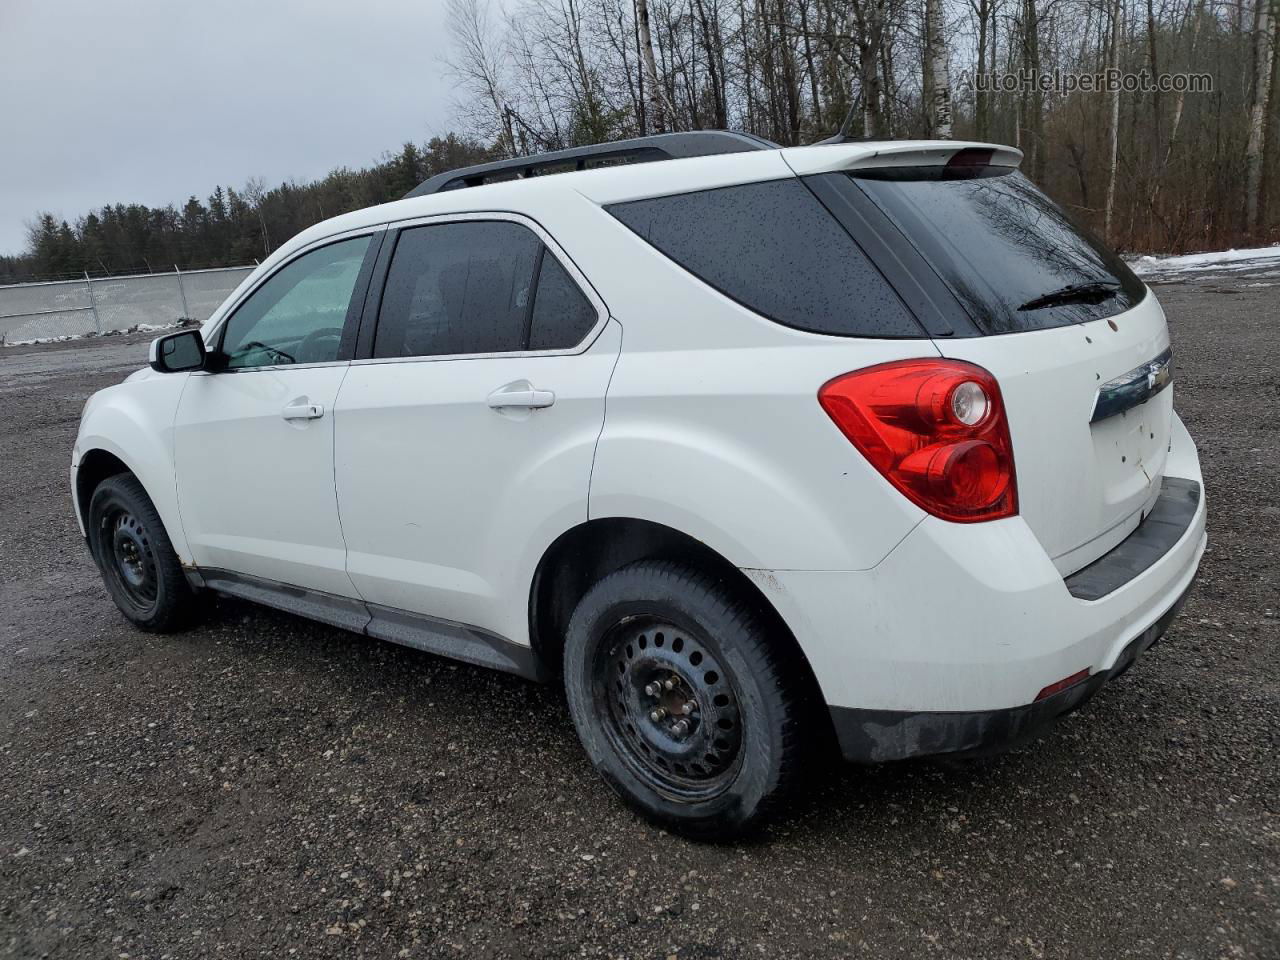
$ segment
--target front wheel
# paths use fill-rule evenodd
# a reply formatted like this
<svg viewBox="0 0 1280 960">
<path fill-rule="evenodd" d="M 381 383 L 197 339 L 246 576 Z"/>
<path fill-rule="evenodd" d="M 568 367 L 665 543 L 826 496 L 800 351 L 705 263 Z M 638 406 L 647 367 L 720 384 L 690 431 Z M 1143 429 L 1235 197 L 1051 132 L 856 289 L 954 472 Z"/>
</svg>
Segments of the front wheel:
<svg viewBox="0 0 1280 960">
<path fill-rule="evenodd" d="M 142 629 L 155 632 L 168 632 L 187 624 L 194 606 L 194 596 L 158 514 L 140 482 L 130 474 L 117 474 L 106 479 L 96 488 L 90 501 L 86 525 L 92 554 L 102 574 L 105 586 L 116 604 L 128 619 Z"/>
<path fill-rule="evenodd" d="M 754 608 L 711 576 L 676 563 L 641 561 L 609 575 L 592 587 L 576 608 L 568 628 L 563 662 L 567 700 L 579 736 L 596 769 L 623 799 L 648 818 L 687 835 L 706 839 L 733 836 L 753 827 L 775 809 L 798 772 L 805 742 L 800 677 Z"/>
</svg>

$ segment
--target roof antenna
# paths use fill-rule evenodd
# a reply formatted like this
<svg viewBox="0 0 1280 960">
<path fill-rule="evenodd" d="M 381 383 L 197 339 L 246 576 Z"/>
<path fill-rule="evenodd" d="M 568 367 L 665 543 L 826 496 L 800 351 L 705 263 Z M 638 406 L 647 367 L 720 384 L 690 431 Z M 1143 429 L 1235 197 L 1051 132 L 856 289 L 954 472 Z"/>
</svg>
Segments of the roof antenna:
<svg viewBox="0 0 1280 960">
<path fill-rule="evenodd" d="M 818 141 L 813 145 L 832 144 L 842 144 L 851 139 L 850 133 L 859 105 L 860 94 L 851 104 L 848 112 L 837 133 L 831 137 Z"/>
</svg>

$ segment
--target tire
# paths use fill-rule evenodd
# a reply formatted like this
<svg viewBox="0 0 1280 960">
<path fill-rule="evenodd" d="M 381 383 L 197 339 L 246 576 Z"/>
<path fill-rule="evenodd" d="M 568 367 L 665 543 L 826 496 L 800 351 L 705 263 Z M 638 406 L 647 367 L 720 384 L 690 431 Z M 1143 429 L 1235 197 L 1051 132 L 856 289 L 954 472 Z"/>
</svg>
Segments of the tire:
<svg viewBox="0 0 1280 960">
<path fill-rule="evenodd" d="M 150 632 L 171 632 L 187 625 L 194 614 L 195 598 L 155 507 L 139 481 L 131 473 L 112 475 L 100 483 L 91 497 L 86 524 L 91 552 L 110 595 L 123 614 L 139 628 Z"/>
<path fill-rule="evenodd" d="M 807 742 L 802 677 L 782 658 L 787 647 L 772 641 L 764 617 L 714 577 L 675 562 L 641 561 L 625 567 L 596 582 L 576 607 L 568 627 L 564 655 L 564 680 L 569 708 L 579 737 L 595 768 L 624 801 L 648 819 L 696 839 L 726 839 L 751 830 L 776 810 L 800 771 Z"/>
</svg>

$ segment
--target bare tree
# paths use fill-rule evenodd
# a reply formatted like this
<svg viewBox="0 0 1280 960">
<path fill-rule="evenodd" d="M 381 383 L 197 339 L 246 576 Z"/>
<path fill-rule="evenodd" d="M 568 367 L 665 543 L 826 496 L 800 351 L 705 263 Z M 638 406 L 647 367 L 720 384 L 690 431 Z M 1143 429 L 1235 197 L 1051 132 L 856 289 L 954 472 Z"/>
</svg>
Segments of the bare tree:
<svg viewBox="0 0 1280 960">
<path fill-rule="evenodd" d="M 856 37 L 858 75 L 862 107 L 864 137 L 878 137 L 887 135 L 882 88 L 880 55 L 884 37 L 887 0 L 850 0 L 847 33 Z"/>
<path fill-rule="evenodd" d="M 1245 229 L 1253 234 L 1258 228 L 1265 139 L 1272 56 L 1271 0 L 1255 0 L 1253 31 L 1253 65 L 1252 94 L 1247 145 L 1245 153 L 1246 167 Z"/>
<path fill-rule="evenodd" d="M 644 72 L 645 86 L 648 97 L 647 107 L 649 124 L 656 133 L 665 130 L 664 119 L 662 89 L 659 83 L 657 69 L 653 51 L 653 44 L 648 0 L 635 0 L 635 6 L 640 48 L 640 56 Z"/>
<path fill-rule="evenodd" d="M 948 55 L 945 33 L 945 24 L 942 0 L 925 0 L 924 77 L 926 83 L 929 133 L 936 138 L 950 139 L 952 135 L 952 110 Z"/>
<path fill-rule="evenodd" d="M 1108 126 L 1109 148 L 1109 173 L 1104 216 L 1104 235 L 1111 237 L 1117 179 L 1120 112 L 1120 91 L 1117 85 L 1109 94 L 1110 105 Z M 1119 70 L 1123 11 L 1122 0 L 1114 0 L 1111 15 L 1111 33 L 1109 66 L 1114 70 Z"/>
<path fill-rule="evenodd" d="M 989 64 L 994 69 L 994 54 L 991 61 L 987 59 L 989 42 L 994 45 L 993 21 L 995 16 L 995 0 L 969 0 L 971 11 L 977 22 L 976 71 L 974 98 L 974 119 L 976 140 L 987 140 L 990 135 L 990 96 L 984 81 Z"/>
<path fill-rule="evenodd" d="M 248 179 L 242 190 L 242 195 L 256 214 L 259 222 L 262 238 L 264 257 L 270 254 L 272 247 L 270 239 L 264 207 L 267 193 L 263 177 L 254 176 Z"/>
<path fill-rule="evenodd" d="M 479 133 L 493 134 L 510 156 L 516 156 L 517 149 L 512 119 L 502 89 L 500 66 L 503 59 L 489 15 L 487 0 L 447 0 L 447 22 L 454 49 L 446 62 L 454 76 L 473 103 L 482 107 L 484 119 L 472 116 Z"/>
<path fill-rule="evenodd" d="M 1005 141 L 1022 147 L 1028 176 L 1121 247 L 1148 249 L 1232 243 L 1246 234 L 1280 236 L 1280 204 L 1268 215 L 1269 184 L 1280 183 L 1280 125 L 1268 122 L 1280 103 L 1280 59 L 1273 54 L 1279 24 L 1270 0 L 1254 0 L 1243 18 L 1237 0 L 506 0 L 502 16 L 489 17 L 489 0 L 448 0 L 461 116 L 487 147 L 501 153 L 540 150 L 654 132 L 715 126 L 746 130 L 788 144 L 803 142 L 843 117 L 842 133 L 876 138 L 936 136 Z M 965 78 L 986 73 L 1078 74 L 1140 67 L 1152 73 L 1188 69 L 1212 76 L 1213 91 L 1088 92 L 1048 95 L 1035 85 L 989 90 L 968 85 Z"/>
</svg>

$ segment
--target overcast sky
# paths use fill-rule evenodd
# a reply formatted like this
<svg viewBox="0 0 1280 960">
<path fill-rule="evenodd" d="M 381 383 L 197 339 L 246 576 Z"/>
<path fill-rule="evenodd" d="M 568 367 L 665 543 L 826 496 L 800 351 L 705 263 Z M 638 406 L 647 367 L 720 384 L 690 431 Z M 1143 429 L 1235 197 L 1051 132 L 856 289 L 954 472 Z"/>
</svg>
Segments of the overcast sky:
<svg viewBox="0 0 1280 960">
<path fill-rule="evenodd" d="M 204 200 L 216 184 L 242 185 L 249 177 L 262 176 L 270 187 L 286 179 L 309 180 L 339 166 L 363 167 L 407 140 L 421 141 L 449 130 L 453 98 L 439 58 L 448 49 L 442 0 L 0 0 L 0 253 L 17 253 L 25 246 L 25 223 L 45 209 L 69 221 L 107 203 L 181 204 L 192 194 Z"/>
</svg>

